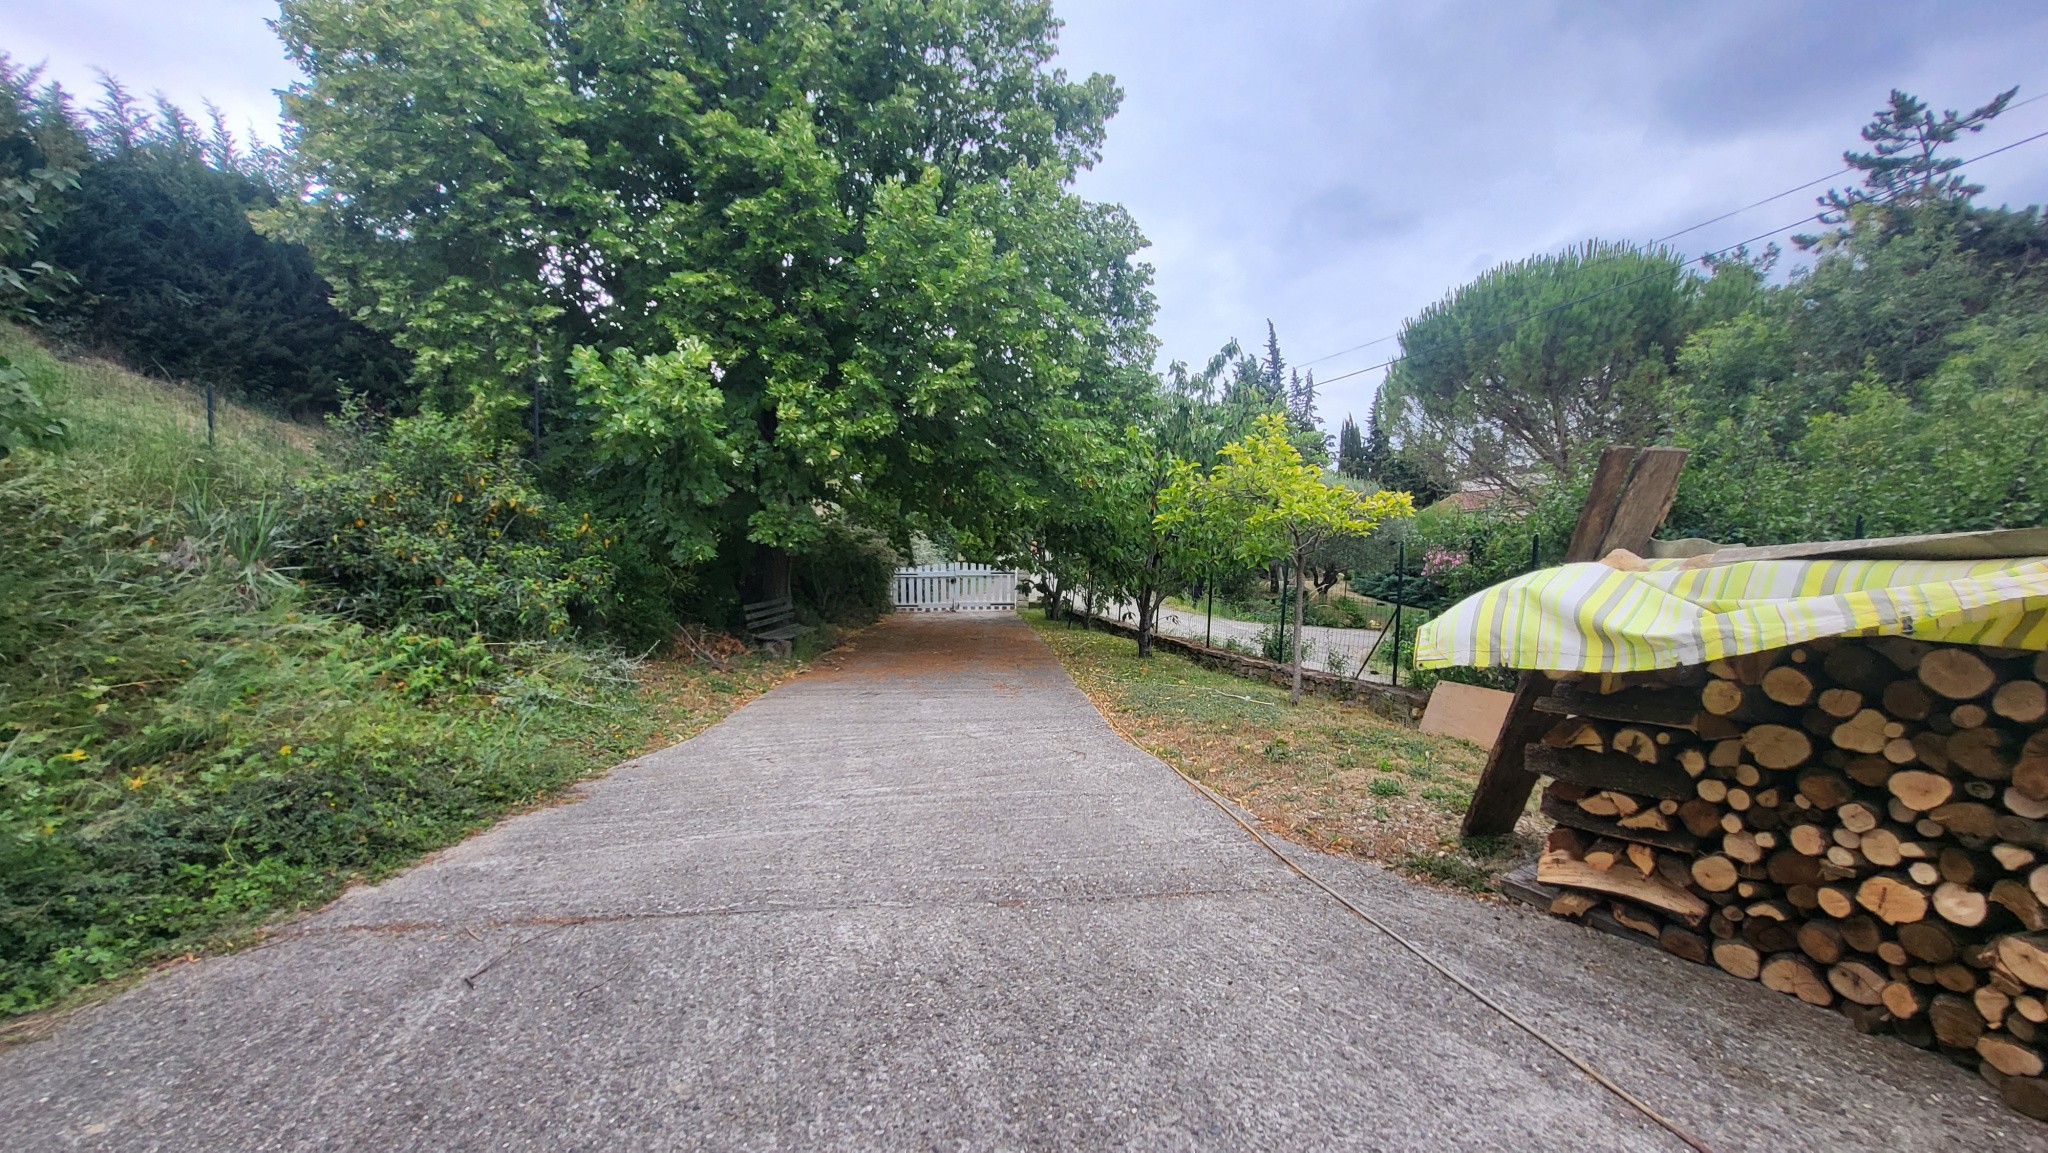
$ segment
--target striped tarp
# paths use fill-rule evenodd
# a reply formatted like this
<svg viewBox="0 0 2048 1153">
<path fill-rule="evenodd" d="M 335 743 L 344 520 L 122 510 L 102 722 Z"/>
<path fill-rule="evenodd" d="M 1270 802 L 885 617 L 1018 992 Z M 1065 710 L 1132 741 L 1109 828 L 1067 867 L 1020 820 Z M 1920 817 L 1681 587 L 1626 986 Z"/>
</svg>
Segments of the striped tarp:
<svg viewBox="0 0 2048 1153">
<path fill-rule="evenodd" d="M 1421 628 L 1416 640 L 1415 663 L 1422 668 L 1464 665 L 1592 672 L 1644 671 L 1702 662 L 1838 635 L 1890 635 L 2036 650 L 2048 649 L 2048 557 L 1977 561 L 1857 560 L 1757 560 L 1698 567 L 1698 561 L 1647 560 L 1640 571 L 1622 571 L 1601 563 L 1572 564 L 1527 574 L 1470 596 Z"/>
</svg>

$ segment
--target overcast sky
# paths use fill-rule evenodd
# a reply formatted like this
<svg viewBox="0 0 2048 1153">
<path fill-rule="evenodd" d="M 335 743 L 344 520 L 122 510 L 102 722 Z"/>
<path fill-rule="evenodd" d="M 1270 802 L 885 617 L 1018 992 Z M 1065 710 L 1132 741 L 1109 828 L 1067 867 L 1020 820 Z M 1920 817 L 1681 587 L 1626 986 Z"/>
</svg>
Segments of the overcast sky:
<svg viewBox="0 0 2048 1153">
<path fill-rule="evenodd" d="M 1055 0 L 1064 21 L 1062 64 L 1074 73 L 1114 73 L 1127 94 L 1101 165 L 1080 182 L 1084 195 L 1128 205 L 1153 242 L 1163 357 L 1200 361 L 1231 336 L 1258 344 L 1271 317 L 1288 357 L 1328 378 L 1379 363 L 1396 349 L 1392 340 L 1340 355 L 1340 350 L 1392 334 L 1404 318 L 1490 265 L 1594 237 L 1648 241 L 1827 173 L 1894 85 L 1944 107 L 1971 108 L 2016 83 L 2023 99 L 2048 91 L 2048 5 L 2022 0 L 1893 0 L 1555 3 L 1363 3 L 1226 0 Z M 275 9 L 265 0 L 0 0 L 0 48 L 83 90 L 102 67 L 143 93 L 160 90 L 196 111 L 202 96 L 274 135 L 277 89 L 293 77 L 264 21 Z M 2048 201 L 2048 138 L 1970 167 L 1990 203 Z M 1805 192 L 1678 238 L 1673 244 L 1691 256 L 1788 224 L 1813 209 Z M 2048 99 L 2014 111 L 1963 147 L 1970 156 L 2048 129 Z M 1327 422 L 1364 410 L 1380 371 L 1332 383 L 1322 402 Z"/>
</svg>

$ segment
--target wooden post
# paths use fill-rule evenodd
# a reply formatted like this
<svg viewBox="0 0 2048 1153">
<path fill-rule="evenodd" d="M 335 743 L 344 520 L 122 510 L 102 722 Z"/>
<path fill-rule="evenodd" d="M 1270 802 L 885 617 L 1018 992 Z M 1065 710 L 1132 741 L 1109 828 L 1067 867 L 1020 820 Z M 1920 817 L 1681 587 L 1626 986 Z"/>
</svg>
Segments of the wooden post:
<svg viewBox="0 0 2048 1153">
<path fill-rule="evenodd" d="M 1687 453 L 1683 449 L 1618 446 L 1605 449 L 1563 561 L 1570 563 L 1595 561 L 1620 548 L 1641 554 L 1674 503 L 1679 478 Z M 1541 738 L 1551 719 L 1535 711 L 1534 702 L 1548 691 L 1547 678 L 1537 671 L 1524 671 L 1501 731 L 1477 785 L 1461 828 L 1464 836 L 1498 835 L 1510 832 L 1523 811 L 1539 776 L 1525 767 L 1526 747 Z"/>
<path fill-rule="evenodd" d="M 1405 539 L 1397 541 L 1397 557 L 1394 611 L 1392 621 L 1393 653 L 1390 668 L 1390 684 L 1399 687 L 1399 662 L 1401 654 L 1401 632 L 1403 601 L 1405 590 Z"/>
</svg>

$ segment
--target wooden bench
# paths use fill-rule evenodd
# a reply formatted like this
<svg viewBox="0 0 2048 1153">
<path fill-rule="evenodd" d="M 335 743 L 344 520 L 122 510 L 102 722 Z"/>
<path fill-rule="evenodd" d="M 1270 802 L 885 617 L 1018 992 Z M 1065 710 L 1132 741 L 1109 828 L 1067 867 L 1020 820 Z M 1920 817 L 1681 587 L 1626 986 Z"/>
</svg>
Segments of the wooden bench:
<svg viewBox="0 0 2048 1153">
<path fill-rule="evenodd" d="M 793 639 L 809 630 L 796 621 L 793 601 L 788 596 L 760 602 L 746 604 L 742 606 L 748 634 L 779 655 L 790 655 Z"/>
</svg>

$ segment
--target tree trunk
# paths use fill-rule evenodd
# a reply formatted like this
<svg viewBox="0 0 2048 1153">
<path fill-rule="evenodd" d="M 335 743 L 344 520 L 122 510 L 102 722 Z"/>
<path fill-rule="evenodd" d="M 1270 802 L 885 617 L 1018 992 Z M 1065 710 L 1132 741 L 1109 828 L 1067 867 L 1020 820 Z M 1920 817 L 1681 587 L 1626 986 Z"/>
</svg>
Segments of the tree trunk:
<svg viewBox="0 0 2048 1153">
<path fill-rule="evenodd" d="M 1150 658 L 1153 648 L 1153 634 L 1156 627 L 1157 608 L 1159 601 L 1149 583 L 1144 583 L 1137 590 L 1137 653 L 1140 659 Z"/>
<path fill-rule="evenodd" d="M 1302 686 L 1302 657 L 1301 634 L 1303 618 L 1303 574 L 1301 562 L 1304 554 L 1297 549 L 1293 571 L 1294 598 L 1292 632 L 1292 686 L 1289 704 L 1298 704 Z"/>
</svg>

